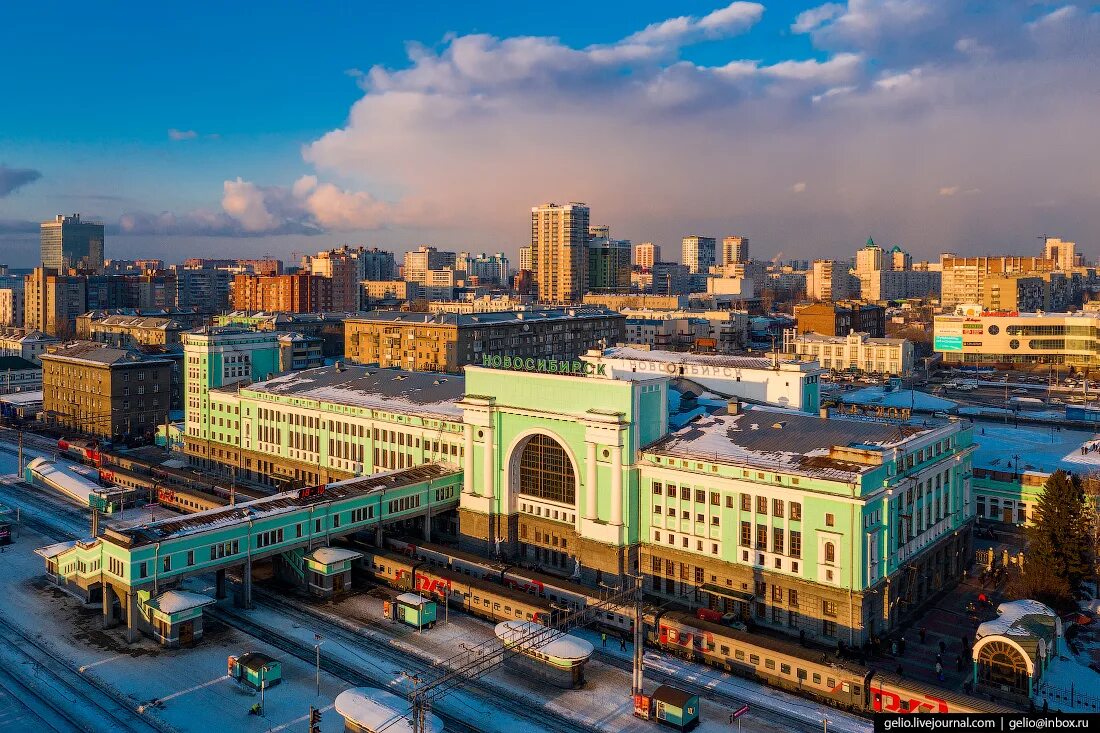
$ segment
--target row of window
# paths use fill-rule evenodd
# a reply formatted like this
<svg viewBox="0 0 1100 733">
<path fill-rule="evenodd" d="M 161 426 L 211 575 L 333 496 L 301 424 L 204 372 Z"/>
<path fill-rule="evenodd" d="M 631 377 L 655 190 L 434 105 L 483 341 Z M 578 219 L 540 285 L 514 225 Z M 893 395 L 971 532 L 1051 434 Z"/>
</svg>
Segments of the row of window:
<svg viewBox="0 0 1100 733">
<path fill-rule="evenodd" d="M 705 504 L 709 500 L 711 506 L 721 506 L 723 502 L 720 492 L 695 489 L 657 482 L 652 483 L 652 493 L 656 496 L 664 495 L 671 499 L 679 497 L 685 500 L 693 500 L 698 504 Z M 802 517 L 801 504 L 797 502 L 786 502 L 782 499 L 774 498 L 770 500 L 771 516 L 782 518 L 788 509 L 791 521 L 800 521 Z M 756 514 L 769 514 L 769 498 L 765 496 L 756 496 Z M 753 509 L 753 494 L 740 494 L 740 509 L 750 513 Z M 734 508 L 734 494 L 725 496 L 725 508 Z M 798 479 L 793 477 L 790 482 L 797 485 Z M 670 516 L 675 516 L 675 511 L 669 508 Z M 763 479 L 765 475 L 761 474 L 759 478 Z M 660 510 L 655 506 L 655 513 Z"/>
<path fill-rule="evenodd" d="M 789 530 L 789 545 L 785 542 L 787 534 L 783 527 L 770 527 L 770 533 L 768 525 L 758 524 L 755 530 L 755 549 L 769 552 L 769 534 L 771 539 L 771 547 L 770 551 L 779 554 L 786 554 L 794 558 L 801 558 L 802 533 L 798 530 Z M 742 521 L 740 531 L 740 546 L 745 547 L 753 547 L 753 526 L 751 522 Z"/>
</svg>

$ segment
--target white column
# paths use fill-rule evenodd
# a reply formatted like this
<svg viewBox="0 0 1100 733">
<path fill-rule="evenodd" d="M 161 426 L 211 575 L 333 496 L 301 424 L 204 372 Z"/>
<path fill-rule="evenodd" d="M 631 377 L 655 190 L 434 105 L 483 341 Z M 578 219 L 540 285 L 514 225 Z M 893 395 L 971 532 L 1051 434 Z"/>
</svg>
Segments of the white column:
<svg viewBox="0 0 1100 733">
<path fill-rule="evenodd" d="M 585 497 L 584 518 L 595 521 L 598 517 L 597 504 L 597 459 L 596 444 L 592 442 L 586 442 L 586 464 Z"/>
<path fill-rule="evenodd" d="M 484 496 L 491 499 L 495 496 L 494 488 L 495 476 L 493 456 L 493 449 L 494 445 L 493 436 L 493 430 L 487 426 L 484 430 L 483 454 Z"/>
<path fill-rule="evenodd" d="M 623 495 L 622 472 L 622 447 L 617 445 L 612 447 L 611 484 L 611 503 L 610 524 L 620 527 L 623 523 Z"/>
<path fill-rule="evenodd" d="M 469 495 L 474 493 L 474 455 L 473 426 L 467 423 L 464 427 L 464 462 L 463 493 Z"/>
</svg>

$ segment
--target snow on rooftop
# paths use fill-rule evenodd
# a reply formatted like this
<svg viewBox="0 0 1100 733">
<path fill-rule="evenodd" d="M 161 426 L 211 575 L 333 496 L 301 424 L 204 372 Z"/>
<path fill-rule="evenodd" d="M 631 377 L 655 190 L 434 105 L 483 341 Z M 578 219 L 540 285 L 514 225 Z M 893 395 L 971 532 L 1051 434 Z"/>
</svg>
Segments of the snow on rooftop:
<svg viewBox="0 0 1100 733">
<path fill-rule="evenodd" d="M 545 635 L 531 643 L 518 645 L 525 649 L 532 648 L 544 655 L 572 661 L 579 660 L 586 660 L 591 657 L 594 647 L 590 642 L 575 636 L 567 634 L 563 634 L 552 637 L 548 642 Z M 496 625 L 495 630 L 496 637 L 506 644 L 514 640 L 524 638 L 538 631 L 547 629 L 539 623 L 524 621 L 504 621 Z"/>
<path fill-rule="evenodd" d="M 891 423 L 837 416 L 826 419 L 791 410 L 777 409 L 767 406 L 753 406 L 736 415 L 721 413 L 697 419 L 646 449 L 650 453 L 739 464 L 849 481 L 868 469 L 868 465 L 829 458 L 831 447 L 838 446 L 880 451 L 899 445 L 934 428 L 927 426 Z"/>
<path fill-rule="evenodd" d="M 738 355 L 716 355 L 641 349 L 628 346 L 606 348 L 601 355 L 606 358 L 621 359 L 677 364 L 692 364 L 749 369 L 773 369 L 773 363 L 770 358 Z M 797 364 L 794 360 L 783 358 L 779 364 Z"/>
<path fill-rule="evenodd" d="M 166 614 L 174 614 L 216 603 L 215 599 L 205 595 L 189 591 L 177 590 L 169 590 L 147 603 L 149 606 Z"/>
<path fill-rule="evenodd" d="M 313 560 L 326 565 L 362 557 L 362 553 L 352 550 L 336 547 L 322 547 L 315 550 L 311 556 Z"/>
<path fill-rule="evenodd" d="M 1016 467 L 1016 456 L 1019 456 L 1019 471 L 1049 474 L 1061 469 L 1078 473 L 1089 472 L 1100 467 L 1100 434 L 1091 431 L 1062 429 L 1057 426 L 1015 425 L 1011 423 L 977 422 L 974 426 L 973 435 L 977 448 L 972 458 L 974 467 L 1002 471 L 1014 471 Z M 1082 447 L 1090 449 L 1082 454 Z"/>
<path fill-rule="evenodd" d="M 412 733 L 413 729 L 409 701 L 395 694 L 379 689 L 361 687 L 346 690 L 337 696 L 334 702 L 335 710 L 347 720 L 366 730 L 385 730 L 394 733 Z M 426 733 L 443 733 L 444 727 L 442 720 L 435 716 L 429 714 L 422 730 Z"/>
<path fill-rule="evenodd" d="M 1001 603 L 997 609 L 998 617 L 980 624 L 976 632 L 976 638 L 982 638 L 992 635 L 1019 637 L 1035 637 L 1034 629 L 1027 622 L 1029 618 L 1039 617 L 1040 620 L 1050 619 L 1052 623 L 1057 623 L 1057 616 L 1052 609 L 1038 601 L 1030 599 L 1025 599 Z"/>
<path fill-rule="evenodd" d="M 77 540 L 70 541 L 60 542 L 36 549 L 34 552 L 44 558 L 49 559 L 57 556 L 63 552 L 76 546 Z"/>
<path fill-rule="evenodd" d="M 459 375 L 413 372 L 391 369 L 368 368 L 360 365 L 345 365 L 340 367 L 328 366 L 294 372 L 250 385 L 247 389 L 251 391 L 302 398 L 365 408 L 412 412 L 449 418 L 462 417 L 462 410 L 457 404 L 464 394 L 464 378 Z"/>
<path fill-rule="evenodd" d="M 432 603 L 430 599 L 424 597 L 416 593 L 410 593 L 412 592 L 398 595 L 395 600 L 400 603 L 415 606 L 420 606 Z"/>
</svg>

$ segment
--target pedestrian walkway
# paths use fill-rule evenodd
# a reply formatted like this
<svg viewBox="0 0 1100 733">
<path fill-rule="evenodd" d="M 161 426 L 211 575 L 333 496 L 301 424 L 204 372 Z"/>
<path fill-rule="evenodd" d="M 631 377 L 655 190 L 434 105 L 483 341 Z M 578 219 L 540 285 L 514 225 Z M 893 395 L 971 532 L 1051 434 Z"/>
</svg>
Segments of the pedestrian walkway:
<svg viewBox="0 0 1100 733">
<path fill-rule="evenodd" d="M 903 633 L 896 634 L 892 639 L 898 641 L 898 657 L 891 657 L 892 640 L 885 640 L 880 648 L 881 654 L 870 663 L 874 668 L 895 672 L 900 665 L 904 676 L 947 689 L 961 691 L 965 683 L 972 679 L 972 664 L 969 650 L 974 642 L 974 634 L 979 623 L 994 617 L 996 607 L 1004 598 L 1003 585 L 994 586 L 990 581 L 983 586 L 980 578 L 968 578 L 943 596 Z M 986 594 L 991 605 L 979 606 L 976 615 L 967 612 L 967 603 L 976 602 L 981 593 Z M 937 655 L 942 665 L 943 679 L 939 679 L 936 671 Z M 923 643 L 921 637 L 921 628 L 925 629 Z M 905 638 L 903 654 L 900 641 Z"/>
</svg>

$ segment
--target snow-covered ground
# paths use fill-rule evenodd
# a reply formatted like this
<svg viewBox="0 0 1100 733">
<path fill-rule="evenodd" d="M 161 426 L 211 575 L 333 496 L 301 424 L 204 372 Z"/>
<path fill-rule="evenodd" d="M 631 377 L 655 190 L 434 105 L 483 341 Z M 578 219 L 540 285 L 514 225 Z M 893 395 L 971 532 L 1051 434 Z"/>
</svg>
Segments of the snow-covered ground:
<svg viewBox="0 0 1100 733">
<path fill-rule="evenodd" d="M 314 668 L 220 624 L 209 624 L 201 642 L 193 649 L 167 650 L 147 639 L 128 646 L 120 630 L 102 630 L 99 609 L 85 608 L 72 597 L 48 586 L 42 579 L 43 561 L 32 550 L 53 541 L 24 527 L 3 554 L 4 572 L 0 574 L 0 594 L 5 600 L 0 612 L 7 621 L 33 634 L 95 682 L 113 688 L 130 700 L 133 707 L 148 706 L 145 713 L 181 732 L 227 730 L 252 732 L 305 729 L 310 704 L 326 710 L 321 730 L 327 733 L 343 731 L 342 721 L 331 708 L 334 697 L 349 685 L 322 672 L 320 697 L 315 694 Z M 247 712 L 260 697 L 226 677 L 227 657 L 251 650 L 269 653 L 282 661 L 284 681 L 266 695 L 266 714 L 262 719 Z"/>
<path fill-rule="evenodd" d="M 1092 654 L 1100 653 L 1100 641 L 1091 638 L 1084 643 L 1084 651 L 1079 655 L 1074 653 L 1064 639 L 1058 640 L 1056 657 L 1051 662 L 1033 696 L 1033 700 L 1039 709 L 1046 701 L 1051 710 L 1065 712 L 1100 713 L 1100 674 L 1088 666 L 1093 660 Z"/>
<path fill-rule="evenodd" d="M 1090 447 L 1100 441 L 1100 433 L 1082 430 L 1059 429 L 1055 426 L 1014 425 L 1010 423 L 980 422 L 973 426 L 973 439 L 978 446 L 973 458 L 974 467 L 1011 471 L 1016 467 L 1015 456 L 1019 456 L 1019 472 L 1032 471 L 1050 473 L 1060 468 L 1071 471 L 1088 472 L 1100 466 L 1100 451 L 1092 450 L 1082 453 L 1082 446 Z"/>
<path fill-rule="evenodd" d="M 750 712 L 742 721 L 754 731 L 816 730 L 825 716 L 831 729 L 851 733 L 865 733 L 872 729 L 869 721 L 763 685 L 696 664 L 675 659 L 654 651 L 646 651 L 646 665 L 665 673 L 691 682 L 750 705 Z M 630 676 L 628 671 L 600 661 L 599 656 L 605 654 L 627 660 L 632 658 L 631 645 L 623 652 L 615 641 L 603 648 L 596 632 L 582 630 L 571 632 L 588 640 L 597 648 L 597 655 L 586 666 L 587 685 L 581 690 L 561 691 L 529 680 L 507 669 L 492 672 L 491 683 L 537 698 L 549 707 L 588 722 L 596 730 L 648 730 L 646 724 L 631 719 L 629 698 Z M 493 625 L 461 613 L 452 613 L 448 622 L 418 633 L 417 629 L 387 622 L 383 616 L 383 600 L 373 594 L 359 594 L 338 602 L 328 608 L 314 608 L 346 628 L 353 629 L 372 641 L 444 659 L 460 651 L 459 644 L 475 645 L 493 636 Z M 703 698 L 703 721 L 698 730 L 728 730 L 729 715 L 736 706 Z M 285 625 L 267 608 L 261 612 L 266 623 Z M 651 691 L 658 685 L 651 681 L 645 689 Z M 313 634 L 308 630 L 299 630 L 303 634 Z"/>
</svg>

